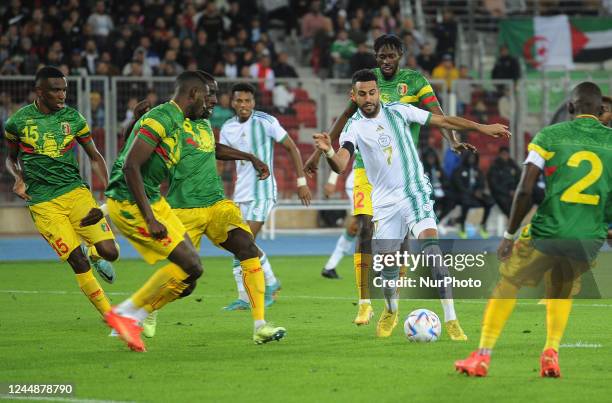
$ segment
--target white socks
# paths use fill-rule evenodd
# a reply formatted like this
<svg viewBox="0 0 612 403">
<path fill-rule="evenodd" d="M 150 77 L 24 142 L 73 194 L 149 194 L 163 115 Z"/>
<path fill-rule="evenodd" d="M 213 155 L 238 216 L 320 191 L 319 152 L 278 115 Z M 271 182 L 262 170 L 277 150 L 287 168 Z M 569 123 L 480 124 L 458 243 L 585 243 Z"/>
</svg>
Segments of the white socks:
<svg viewBox="0 0 612 403">
<path fill-rule="evenodd" d="M 457 318 L 454 307 L 454 303 L 453 299 L 440 299 L 440 301 L 442 305 L 444 313 L 444 321 L 447 322 L 452 320 L 456 320 Z"/>
<path fill-rule="evenodd" d="M 116 311 L 119 315 L 134 319 L 139 323 L 146 319 L 149 314 L 150 313 L 143 308 L 140 308 L 135 305 L 131 299 L 127 299 L 121 303 L 117 306 Z"/>
<path fill-rule="evenodd" d="M 335 269 L 342 259 L 344 255 L 350 254 L 354 248 L 354 241 L 355 237 L 349 236 L 346 231 L 338 238 L 334 251 L 327 262 L 324 267 L 326 271 L 327 270 Z"/>
</svg>

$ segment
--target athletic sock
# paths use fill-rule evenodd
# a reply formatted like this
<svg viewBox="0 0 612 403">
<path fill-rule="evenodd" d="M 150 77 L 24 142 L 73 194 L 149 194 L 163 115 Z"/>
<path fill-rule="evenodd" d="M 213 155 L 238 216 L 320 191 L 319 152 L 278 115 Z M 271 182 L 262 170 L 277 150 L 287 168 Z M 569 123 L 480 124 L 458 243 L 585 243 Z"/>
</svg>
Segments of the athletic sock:
<svg viewBox="0 0 612 403">
<path fill-rule="evenodd" d="M 398 308 L 399 301 L 398 296 L 398 288 L 395 286 L 392 287 L 388 285 L 383 287 L 383 293 L 385 301 L 385 305 L 387 309 L 391 312 L 397 312 Z M 393 267 L 385 267 L 381 272 L 381 274 L 383 281 L 387 280 L 387 284 L 391 281 L 397 281 L 399 278 L 399 267 L 395 266 Z"/>
<path fill-rule="evenodd" d="M 264 320 L 264 310 L 265 281 L 260 259 L 257 257 L 241 261 L 243 283 L 250 303 L 252 318 L 256 321 Z"/>
<path fill-rule="evenodd" d="M 372 255 L 363 253 L 354 253 L 354 264 L 356 283 L 357 288 L 359 297 L 361 299 L 369 300 L 370 296 L 369 281 L 370 268 L 371 268 Z"/>
<path fill-rule="evenodd" d="M 238 299 L 239 299 L 247 303 L 249 299 L 244 286 L 242 275 L 242 268 L 239 260 L 234 258 L 233 261 L 233 273 L 238 293 Z"/>
<path fill-rule="evenodd" d="M 326 264 L 324 265 L 325 270 L 330 270 L 335 269 L 345 255 L 350 253 L 353 248 L 355 237 L 348 234 L 346 229 L 343 234 L 338 238 L 335 248 Z"/>
<path fill-rule="evenodd" d="M 270 286 L 276 284 L 277 280 L 273 271 L 270 263 L 268 258 L 266 254 L 263 250 L 260 249 L 261 253 L 262 251 L 262 255 L 260 258 L 261 267 L 262 267 L 264 273 L 265 283 L 266 286 Z"/>
<path fill-rule="evenodd" d="M 431 268 L 432 277 L 436 280 L 442 280 L 450 275 L 448 268 L 443 264 L 443 255 L 439 245 L 439 240 L 435 238 L 421 240 L 420 246 L 428 264 Z M 444 321 L 446 322 L 458 319 L 454 308 L 454 302 L 452 298 L 452 286 L 443 287 L 443 286 L 438 288 L 438 292 L 440 296 L 440 300 L 444 314 Z"/>
<path fill-rule="evenodd" d="M 454 307 L 454 303 L 453 299 L 440 299 L 444 314 L 444 321 L 447 322 L 458 319 L 457 318 L 456 313 Z"/>
<path fill-rule="evenodd" d="M 488 351 L 492 350 L 516 304 L 516 296 L 518 288 L 504 279 L 502 279 L 497 286 L 493 295 L 497 297 L 489 300 L 484 314 L 479 349 Z"/>
<path fill-rule="evenodd" d="M 112 309 L 109 301 L 100 285 L 94 276 L 91 269 L 84 273 L 75 274 L 79 286 L 82 291 L 99 312 L 103 315 Z"/>
<path fill-rule="evenodd" d="M 568 321 L 572 306 L 572 299 L 548 299 L 546 307 L 547 315 L 547 336 L 544 350 L 551 348 L 558 352 L 561 340 L 565 330 Z"/>
<path fill-rule="evenodd" d="M 137 307 L 152 311 L 161 309 L 164 306 L 180 297 L 182 293 L 190 284 L 183 281 L 190 277 L 182 268 L 175 264 L 171 263 L 156 271 L 138 291 L 132 295 L 131 300 Z"/>
<path fill-rule="evenodd" d="M 128 298 L 117 306 L 116 311 L 119 315 L 127 317 L 134 319 L 139 323 L 145 320 L 150 313 L 150 311 L 145 307 L 140 307 L 136 306 L 131 298 Z"/>
</svg>

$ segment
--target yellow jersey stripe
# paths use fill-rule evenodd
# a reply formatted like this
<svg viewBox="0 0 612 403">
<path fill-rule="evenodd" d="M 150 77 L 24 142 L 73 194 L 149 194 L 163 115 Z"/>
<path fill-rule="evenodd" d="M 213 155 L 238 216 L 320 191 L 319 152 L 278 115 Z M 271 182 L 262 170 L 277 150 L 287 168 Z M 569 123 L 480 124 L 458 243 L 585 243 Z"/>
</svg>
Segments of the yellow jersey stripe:
<svg viewBox="0 0 612 403">
<path fill-rule="evenodd" d="M 532 143 L 530 143 L 528 147 L 528 150 L 537 152 L 540 156 L 546 160 L 548 160 L 552 158 L 555 154 L 555 152 L 553 152 L 547 151 L 540 146 L 536 144 Z"/>
<path fill-rule="evenodd" d="M 18 137 L 10 132 L 5 130 L 5 138 L 9 140 L 10 141 L 17 141 L 18 139 Z"/>
<path fill-rule="evenodd" d="M 417 93 L 416 97 L 420 99 L 423 96 L 429 93 L 433 93 L 433 88 L 430 86 L 432 85 L 428 85 L 424 87 Z"/>
<path fill-rule="evenodd" d="M 144 119 L 142 126 L 147 126 L 153 130 L 160 138 L 165 138 L 166 136 L 166 131 L 163 125 L 155 119 L 149 117 Z"/>
<path fill-rule="evenodd" d="M 88 125 L 86 123 L 85 125 L 77 134 L 77 136 L 82 136 L 89 133 L 90 131 L 90 129 Z"/>
<path fill-rule="evenodd" d="M 413 96 L 407 95 L 400 98 L 399 102 L 404 103 L 416 103 L 420 100 L 419 99 L 417 96 Z"/>
</svg>

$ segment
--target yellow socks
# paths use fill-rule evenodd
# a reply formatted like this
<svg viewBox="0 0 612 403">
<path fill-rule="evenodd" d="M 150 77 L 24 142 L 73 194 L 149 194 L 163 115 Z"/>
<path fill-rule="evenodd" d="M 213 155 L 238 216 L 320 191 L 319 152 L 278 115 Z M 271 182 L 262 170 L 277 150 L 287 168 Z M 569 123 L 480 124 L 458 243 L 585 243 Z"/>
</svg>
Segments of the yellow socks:
<svg viewBox="0 0 612 403">
<path fill-rule="evenodd" d="M 82 291 L 96 308 L 102 315 L 111 310 L 111 306 L 109 301 L 100 285 L 94 276 L 91 269 L 85 273 L 76 274 L 76 278 L 80 288 Z"/>
<path fill-rule="evenodd" d="M 372 259 L 371 254 L 354 253 L 354 263 L 356 282 L 357 287 L 360 300 L 366 300 L 370 298 L 369 281 L 369 274 L 371 266 L 371 261 Z"/>
<path fill-rule="evenodd" d="M 481 349 L 493 349 L 493 348 L 503 329 L 507 320 L 512 312 L 516 303 L 516 295 L 518 291 L 517 287 L 502 279 L 493 293 L 494 298 L 490 299 L 485 310 L 479 347 Z"/>
<path fill-rule="evenodd" d="M 247 259 L 240 262 L 242 270 L 242 277 L 244 286 L 249 299 L 252 317 L 256 321 L 263 321 L 265 308 L 264 309 L 265 282 L 263 270 L 259 258 L 255 257 L 256 258 Z"/>
<path fill-rule="evenodd" d="M 171 263 L 156 271 L 149 279 L 131 298 L 136 307 L 143 308 L 149 312 L 160 309 L 167 304 L 177 299 L 189 284 L 183 281 L 189 276 L 176 264 Z"/>
<path fill-rule="evenodd" d="M 551 348 L 558 352 L 561 340 L 568 321 L 572 306 L 572 299 L 548 299 L 546 307 L 547 313 L 547 336 L 544 350 Z"/>
</svg>

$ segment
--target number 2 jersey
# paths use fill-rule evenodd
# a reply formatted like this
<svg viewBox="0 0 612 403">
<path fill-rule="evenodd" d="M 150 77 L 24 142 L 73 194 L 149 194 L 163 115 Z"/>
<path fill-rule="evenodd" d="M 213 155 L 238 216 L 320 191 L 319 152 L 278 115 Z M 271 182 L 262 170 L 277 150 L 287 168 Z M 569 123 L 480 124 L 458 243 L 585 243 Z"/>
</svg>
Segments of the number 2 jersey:
<svg viewBox="0 0 612 403">
<path fill-rule="evenodd" d="M 580 115 L 574 120 L 557 124 L 545 128 L 535 136 L 528 148 L 531 152 L 536 152 L 544 161 L 542 169 L 545 177 L 546 189 L 545 197 L 531 221 L 531 234 L 534 239 L 603 239 L 607 237 L 608 223 L 612 218 L 610 198 L 612 189 L 612 129 L 605 127 L 594 116 Z"/>
<path fill-rule="evenodd" d="M 75 109 L 67 106 L 55 112 L 48 114 L 42 113 L 34 103 L 21 107 L 5 124 L 5 135 L 10 147 L 18 147 L 18 154 L 23 166 L 23 175 L 27 190 L 32 199 L 27 203 L 30 205 L 52 200 L 78 187 L 87 186 L 80 174 L 76 151 L 77 142 L 83 146 L 92 141 L 89 127 L 84 117 Z"/>
</svg>

